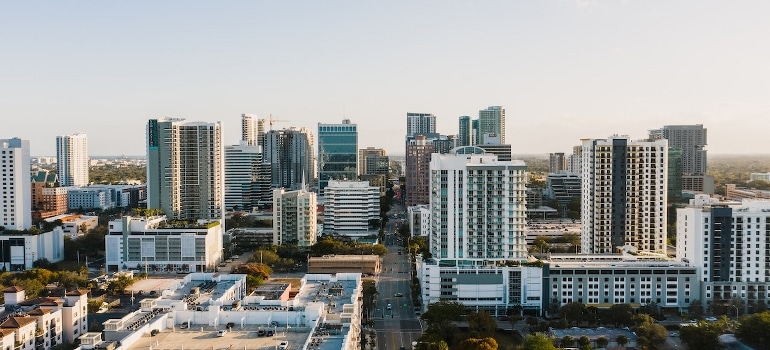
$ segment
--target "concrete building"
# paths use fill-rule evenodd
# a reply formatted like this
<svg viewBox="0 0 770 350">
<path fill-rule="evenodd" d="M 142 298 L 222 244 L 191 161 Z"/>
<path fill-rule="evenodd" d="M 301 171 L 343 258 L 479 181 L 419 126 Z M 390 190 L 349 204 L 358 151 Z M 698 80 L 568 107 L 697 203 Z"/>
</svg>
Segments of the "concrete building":
<svg viewBox="0 0 770 350">
<path fill-rule="evenodd" d="M 76 134 L 56 136 L 57 165 L 58 177 L 61 186 L 85 186 L 89 184 L 89 161 L 87 135 L 83 133 L 76 133 Z"/>
<path fill-rule="evenodd" d="M 567 162 L 567 166 L 566 170 L 573 173 L 580 175 L 582 171 L 582 145 L 573 147 L 573 153 L 568 156 Z"/>
<path fill-rule="evenodd" d="M 755 199 L 770 199 L 770 191 L 764 190 L 759 190 L 742 188 L 738 188 L 736 184 L 725 184 L 725 200 L 732 200 Z"/>
<path fill-rule="evenodd" d="M 481 137 L 478 141 L 478 144 L 482 144 L 486 143 L 484 139 L 486 134 L 496 134 L 500 139 L 500 144 L 506 144 L 505 131 L 505 110 L 500 106 L 491 106 L 486 109 L 479 111 L 478 126 L 478 132 Z"/>
<path fill-rule="evenodd" d="M 374 275 L 380 274 L 381 269 L 381 260 L 379 256 L 375 255 L 327 255 L 319 257 L 309 257 L 308 262 L 308 273 L 313 274 L 355 273 Z"/>
<path fill-rule="evenodd" d="M 734 298 L 740 298 L 747 307 L 762 302 L 766 305 L 770 302 L 770 243 L 770 201 L 762 200 L 744 200 L 740 202 L 723 201 L 701 194 L 690 200 L 688 207 L 677 209 L 677 259 L 699 268 L 697 278 L 705 286 L 701 290 L 700 299 L 705 303 L 727 303 Z"/>
<path fill-rule="evenodd" d="M 173 348 L 196 349 L 221 348 L 223 344 L 229 344 L 234 349 L 250 348 L 265 349 L 279 348 L 279 342 L 286 342 L 283 349 L 320 350 L 356 350 L 360 348 L 362 304 L 362 279 L 360 274 L 338 273 L 334 275 L 314 274 L 305 275 L 300 281 L 297 294 L 285 300 L 276 293 L 247 295 L 246 284 L 246 275 L 192 273 L 179 280 L 169 281 L 170 287 L 160 290 L 157 296 L 142 300 L 140 309 L 119 319 L 110 319 L 103 323 L 104 332 L 88 332 L 80 337 L 82 350 L 106 349 L 120 342 L 120 349 L 134 350 L 152 348 L 156 349 Z M 160 335 L 151 337 L 154 330 Z"/>
<path fill-rule="evenodd" d="M 434 152 L 433 144 L 423 135 L 417 135 L 414 139 L 407 142 L 406 147 L 406 156 L 405 179 L 406 183 L 405 190 L 405 202 L 407 206 L 411 206 L 429 203 L 429 168 L 431 156 Z"/>
<path fill-rule="evenodd" d="M 430 209 L 428 205 L 419 205 L 407 207 L 407 217 L 410 233 L 410 237 L 429 237 L 431 224 L 430 215 Z"/>
<path fill-rule="evenodd" d="M 650 131 L 650 139 L 664 139 L 668 140 L 668 147 L 682 150 L 681 167 L 682 165 L 681 174 L 683 178 L 682 185 L 682 190 L 713 194 L 713 178 L 706 175 L 707 167 L 707 151 L 705 148 L 707 144 L 707 129 L 701 124 L 693 125 L 667 125 L 660 129 Z"/>
<path fill-rule="evenodd" d="M 223 248 L 222 238 L 223 236 L 222 225 L 219 220 L 191 222 L 170 221 L 166 216 L 144 217 L 125 216 L 118 220 L 110 221 L 108 232 L 105 238 L 105 268 L 110 272 L 132 269 L 151 272 L 158 271 L 198 272 L 211 271 L 222 260 Z"/>
<path fill-rule="evenodd" d="M 565 157 L 564 153 L 561 152 L 557 153 L 549 153 L 549 173 L 558 173 L 566 169 Z"/>
<path fill-rule="evenodd" d="M 430 163 L 430 183 L 431 235 L 429 241 L 431 252 L 436 260 L 453 259 L 463 259 L 472 264 L 481 264 L 497 260 L 521 260 L 526 258 L 527 254 L 524 229 L 526 216 L 525 199 L 526 167 L 523 161 L 500 162 L 494 155 L 486 154 L 483 149 L 472 146 L 455 148 L 451 154 L 444 155 L 434 154 Z"/>
<path fill-rule="evenodd" d="M 407 128 L 406 137 L 413 137 L 417 135 L 421 135 L 436 134 L 436 118 L 433 114 L 427 113 L 419 113 L 407 112 Z"/>
<path fill-rule="evenodd" d="M 583 253 L 614 253 L 618 247 L 631 246 L 639 251 L 664 252 L 666 246 L 668 153 L 667 140 L 650 140 L 632 141 L 626 136 L 615 136 L 605 139 L 583 139 L 582 199 L 581 220 L 583 227 L 581 237 Z"/>
<path fill-rule="evenodd" d="M 181 119 L 150 119 L 147 126 L 147 208 L 160 209 L 172 220 L 223 220 L 225 208 L 224 193 L 224 146 L 222 142 L 222 123 L 191 122 Z"/>
<path fill-rule="evenodd" d="M 577 174 L 564 171 L 557 173 L 549 173 L 546 178 L 546 187 L 544 193 L 545 198 L 556 200 L 564 206 L 574 200 L 580 200 L 581 196 L 581 177 Z"/>
<path fill-rule="evenodd" d="M 36 212 L 39 213 L 39 218 L 44 218 L 52 216 L 61 215 L 68 211 L 68 187 L 46 187 L 41 190 L 42 197 L 40 202 L 37 203 L 40 205 L 40 210 L 33 213 L 33 217 Z"/>
<path fill-rule="evenodd" d="M 267 200 L 266 196 L 270 191 L 270 182 L 269 184 L 270 173 L 260 173 L 263 169 L 263 155 L 261 147 L 256 145 L 249 145 L 247 141 L 242 140 L 239 145 L 225 146 L 224 176 L 225 188 L 225 206 L 226 210 L 240 210 L 249 211 Z M 266 177 L 269 181 L 259 181 Z"/>
<path fill-rule="evenodd" d="M 40 170 L 31 175 L 31 186 L 32 190 L 31 195 L 32 214 L 33 218 L 43 218 L 63 214 L 66 210 L 66 191 L 64 198 L 64 204 L 63 208 L 64 212 L 60 213 L 54 213 L 50 210 L 45 210 L 42 208 L 47 207 L 55 206 L 56 203 L 51 204 L 44 201 L 43 190 L 45 188 L 56 188 L 58 185 L 58 178 L 56 172 L 45 170 Z"/>
<path fill-rule="evenodd" d="M 323 197 L 325 189 L 330 180 L 353 180 L 357 179 L 358 171 L 358 139 L 357 124 L 352 124 L 349 119 L 343 119 L 342 124 L 318 124 L 318 139 L 319 143 L 318 160 L 318 183 L 319 195 Z"/>
<path fill-rule="evenodd" d="M 486 153 L 496 155 L 499 161 L 511 161 L 512 157 L 511 144 L 478 144 L 476 146 L 484 150 Z"/>
<path fill-rule="evenodd" d="M 760 180 L 762 181 L 766 181 L 770 182 L 770 172 L 765 172 L 767 173 L 750 173 L 750 180 L 748 181 L 756 181 Z"/>
<path fill-rule="evenodd" d="M 61 227 L 58 227 L 51 231 L 38 234 L 32 233 L 27 230 L 21 231 L 14 231 L 6 230 L 0 236 L 0 270 L 11 271 L 21 271 L 33 268 L 33 263 L 38 260 L 46 258 L 49 262 L 56 263 L 64 260 L 64 235 Z"/>
<path fill-rule="evenodd" d="M 257 146 L 264 147 L 264 137 L 266 132 L 265 129 L 266 119 L 259 119 L 256 115 L 248 114 L 242 114 L 241 119 L 241 133 L 242 135 L 241 140 L 245 142 L 247 146 Z"/>
<path fill-rule="evenodd" d="M 382 148 L 368 147 L 367 148 L 359 150 L 359 175 L 383 175 L 388 176 L 390 172 L 390 161 L 386 151 Z"/>
<path fill-rule="evenodd" d="M 229 235 L 229 242 L 235 242 L 240 247 L 253 247 L 275 245 L 279 245 L 279 239 L 274 231 L 272 227 L 266 227 L 262 228 L 236 228 L 228 230 L 225 234 L 225 240 L 228 240 Z"/>
<path fill-rule="evenodd" d="M 273 236 L 277 238 L 277 244 L 295 244 L 300 247 L 304 247 L 308 248 L 316 243 L 317 225 L 317 208 L 316 193 L 308 191 L 304 189 L 299 190 L 287 191 L 284 188 L 273 190 Z"/>
<path fill-rule="evenodd" d="M 109 189 L 84 187 L 67 187 L 67 195 L 68 209 L 73 210 L 90 210 L 94 209 L 101 210 L 108 210 L 115 207 L 115 203 L 111 191 Z"/>
<path fill-rule="evenodd" d="M 30 173 L 30 148 L 29 141 L 16 138 L 10 139 L 0 139 L 0 162 L 4 165 L 0 169 L 0 182 L 3 188 L 2 195 L 0 199 L 0 226 L 10 230 L 24 230 L 32 227 L 32 208 L 31 195 L 32 191 Z"/>
<path fill-rule="evenodd" d="M 91 216 L 79 214 L 75 214 L 69 215 L 65 214 L 52 217 L 45 219 L 46 222 L 52 223 L 58 220 L 62 221 L 61 228 L 64 235 L 70 238 L 77 238 L 83 235 L 92 229 L 96 228 L 98 225 L 98 216 Z"/>
<path fill-rule="evenodd" d="M 311 185 L 316 176 L 315 169 L 314 143 L 312 132 L 307 128 L 293 128 L 278 130 L 271 130 L 265 134 L 264 162 L 271 165 L 271 188 L 284 188 L 292 190 L 300 189 L 306 184 Z"/>
<path fill-rule="evenodd" d="M 367 181 L 344 181 L 330 180 L 325 192 L 324 211 L 324 232 L 335 232 L 345 235 L 366 235 L 370 234 L 369 230 L 373 222 L 378 221 L 380 217 L 379 187 L 370 186 Z"/>
</svg>

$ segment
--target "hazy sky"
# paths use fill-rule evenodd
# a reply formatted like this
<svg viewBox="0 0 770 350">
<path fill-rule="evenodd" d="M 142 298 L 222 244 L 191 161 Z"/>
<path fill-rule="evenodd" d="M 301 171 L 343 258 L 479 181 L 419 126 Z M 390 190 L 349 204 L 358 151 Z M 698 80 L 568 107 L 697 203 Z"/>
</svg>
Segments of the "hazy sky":
<svg viewBox="0 0 770 350">
<path fill-rule="evenodd" d="M 570 152 L 582 137 L 600 138 L 622 133 L 637 139 L 646 136 L 647 130 L 673 124 L 704 124 L 709 133 L 709 153 L 768 153 L 770 117 L 770 1 L 564 1 L 186 1 L 0 1 L 0 138 L 20 137 L 31 141 L 32 155 L 54 155 L 56 134 L 88 133 L 90 155 L 145 155 L 145 125 L 149 118 L 168 116 L 198 121 L 223 121 L 226 144 L 238 143 L 241 112 L 291 121 L 274 127 L 305 126 L 317 133 L 317 123 L 336 123 L 347 117 L 359 125 L 360 147 L 382 147 L 394 154 L 403 154 L 406 112 L 435 113 L 439 133 L 456 134 L 458 115 L 472 115 L 492 104 L 506 108 L 507 138 L 515 153 Z"/>
</svg>

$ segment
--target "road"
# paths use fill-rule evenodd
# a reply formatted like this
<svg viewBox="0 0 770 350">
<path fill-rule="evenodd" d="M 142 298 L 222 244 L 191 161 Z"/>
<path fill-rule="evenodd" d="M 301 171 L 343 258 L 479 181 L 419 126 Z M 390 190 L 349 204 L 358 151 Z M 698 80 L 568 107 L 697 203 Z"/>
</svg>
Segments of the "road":
<svg viewBox="0 0 770 350">
<path fill-rule="evenodd" d="M 383 259 L 383 269 L 380 275 L 377 288 L 378 292 L 374 317 L 375 323 L 375 331 L 377 335 L 376 349 L 411 349 L 411 344 L 419 338 L 422 332 L 421 324 L 415 313 L 411 298 L 409 256 L 399 243 L 398 239 L 392 234 L 386 238 L 385 242 L 389 252 Z M 402 293 L 399 298 L 396 293 Z M 386 306 L 391 305 L 391 310 Z"/>
</svg>

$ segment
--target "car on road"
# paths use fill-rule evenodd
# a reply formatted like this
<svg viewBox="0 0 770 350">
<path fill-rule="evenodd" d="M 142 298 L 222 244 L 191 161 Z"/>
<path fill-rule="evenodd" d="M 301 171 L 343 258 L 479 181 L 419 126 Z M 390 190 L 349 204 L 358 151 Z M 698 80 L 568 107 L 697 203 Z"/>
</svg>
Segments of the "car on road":
<svg viewBox="0 0 770 350">
<path fill-rule="evenodd" d="M 388 302 L 386 309 L 388 310 L 392 310 L 392 305 L 389 303 Z"/>
<path fill-rule="evenodd" d="M 712 322 L 716 322 L 717 320 L 717 318 L 712 316 L 713 317 L 708 317 L 704 319 L 707 321 Z"/>
<path fill-rule="evenodd" d="M 274 336 L 274 331 L 272 330 L 267 330 L 266 335 L 266 336 L 270 337 Z"/>
<path fill-rule="evenodd" d="M 220 329 L 217 333 L 217 337 L 223 337 L 229 332 L 225 329 L 221 330 Z"/>
<path fill-rule="evenodd" d="M 283 341 L 279 344 L 278 349 L 281 350 L 287 350 L 289 346 L 287 341 Z"/>
<path fill-rule="evenodd" d="M 266 335 L 266 331 L 261 329 L 259 331 L 258 329 L 257 335 L 258 337 L 262 337 Z"/>
<path fill-rule="evenodd" d="M 403 297 L 403 293 L 398 292 L 400 293 L 396 293 L 395 292 L 394 297 Z"/>
<path fill-rule="evenodd" d="M 189 323 L 190 322 L 186 321 L 184 322 L 180 325 L 180 329 L 185 329 L 189 328 Z"/>
</svg>

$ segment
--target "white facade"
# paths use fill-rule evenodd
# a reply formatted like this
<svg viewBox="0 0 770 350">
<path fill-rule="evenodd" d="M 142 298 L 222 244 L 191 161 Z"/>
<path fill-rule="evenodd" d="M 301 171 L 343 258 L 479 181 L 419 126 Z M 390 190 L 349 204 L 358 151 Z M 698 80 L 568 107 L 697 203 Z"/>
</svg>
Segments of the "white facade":
<svg viewBox="0 0 770 350">
<path fill-rule="evenodd" d="M 38 234 L 20 233 L 16 234 L 8 233 L 0 235 L 0 269 L 4 269 L 7 271 L 21 271 L 33 268 L 33 262 L 44 258 L 53 263 L 59 262 L 64 260 L 64 235 L 61 227 L 56 227 L 53 231 Z"/>
<path fill-rule="evenodd" d="M 10 230 L 23 230 L 32 227 L 32 218 L 31 213 L 32 209 L 31 196 L 32 190 L 30 164 L 30 148 L 29 141 L 16 138 L 10 139 L 0 139 L 0 180 L 2 187 L 2 197 L 0 197 L 0 226 Z"/>
<path fill-rule="evenodd" d="M 583 253 L 612 253 L 619 247 L 630 246 L 639 251 L 664 252 L 666 245 L 668 165 L 668 149 L 666 140 L 646 141 L 632 141 L 626 136 L 615 136 L 605 139 L 583 139 L 582 156 L 582 199 L 581 221 L 583 225 L 581 239 Z"/>
<path fill-rule="evenodd" d="M 273 230 L 274 244 L 279 245 L 289 243 L 295 243 L 301 247 L 309 247 L 316 243 L 317 225 L 317 212 L 316 193 L 303 190 L 286 191 L 285 189 L 277 189 L 273 191 Z"/>
<path fill-rule="evenodd" d="M 769 181 L 770 183 L 770 172 L 765 172 L 767 173 L 751 173 L 750 176 L 750 181 L 758 181 L 756 180 Z"/>
<path fill-rule="evenodd" d="M 255 188 L 262 159 L 262 147 L 255 145 L 250 145 L 245 141 L 241 141 L 239 145 L 225 146 L 225 167 L 224 171 L 225 183 L 225 208 L 228 210 L 250 210 L 257 202 Z"/>
<path fill-rule="evenodd" d="M 410 236 L 415 237 L 419 236 L 426 237 L 430 236 L 430 229 L 431 225 L 430 216 L 430 208 L 426 205 L 418 205 L 416 206 L 411 206 L 407 208 L 407 218 L 410 230 Z"/>
<path fill-rule="evenodd" d="M 439 259 L 475 259 L 479 261 L 498 260 L 522 260 L 527 258 L 525 225 L 526 213 L 525 203 L 526 165 L 520 160 L 504 162 L 498 161 L 496 156 L 488 154 L 478 147 L 469 146 L 456 148 L 449 154 L 433 154 L 430 164 L 430 198 L 431 222 L 430 245 L 433 257 Z"/>
<path fill-rule="evenodd" d="M 487 144 L 487 138 L 490 134 L 494 134 L 496 138 L 499 138 L 499 144 L 506 144 L 505 131 L 505 109 L 500 106 L 491 106 L 486 109 L 479 111 L 478 126 L 478 133 L 481 137 L 481 140 L 477 140 L 479 144 Z"/>
<path fill-rule="evenodd" d="M 72 210 L 93 209 L 106 210 L 114 208 L 115 204 L 113 200 L 110 191 L 102 188 L 76 187 L 67 187 L 68 208 Z"/>
<path fill-rule="evenodd" d="M 125 216 L 118 220 L 109 221 L 109 231 L 105 238 L 106 261 L 105 265 L 108 271 L 114 271 L 132 269 L 159 271 L 169 271 L 188 272 L 212 270 L 222 260 L 223 248 L 222 239 L 223 235 L 222 226 L 219 221 L 201 221 L 197 224 L 191 224 L 176 226 L 164 216 L 150 217 L 135 217 Z"/>
<path fill-rule="evenodd" d="M 89 182 L 89 161 L 87 136 L 83 132 L 70 135 L 62 135 L 56 137 L 57 160 L 58 178 L 61 186 L 86 186 Z"/>
<path fill-rule="evenodd" d="M 342 234 L 368 234 L 370 220 L 378 220 L 380 216 L 380 205 L 379 188 L 375 186 L 370 186 L 368 181 L 357 181 L 329 180 L 328 185 L 324 191 L 324 232 L 336 232 Z"/>
<path fill-rule="evenodd" d="M 698 267 L 700 274 L 699 278 L 704 284 L 702 300 L 724 302 L 736 297 L 755 303 L 761 300 L 766 304 L 770 303 L 768 296 L 770 289 L 770 201 L 758 200 L 745 200 L 741 202 L 726 202 L 711 198 L 706 195 L 696 195 L 688 207 L 677 209 L 677 259 Z"/>
</svg>

